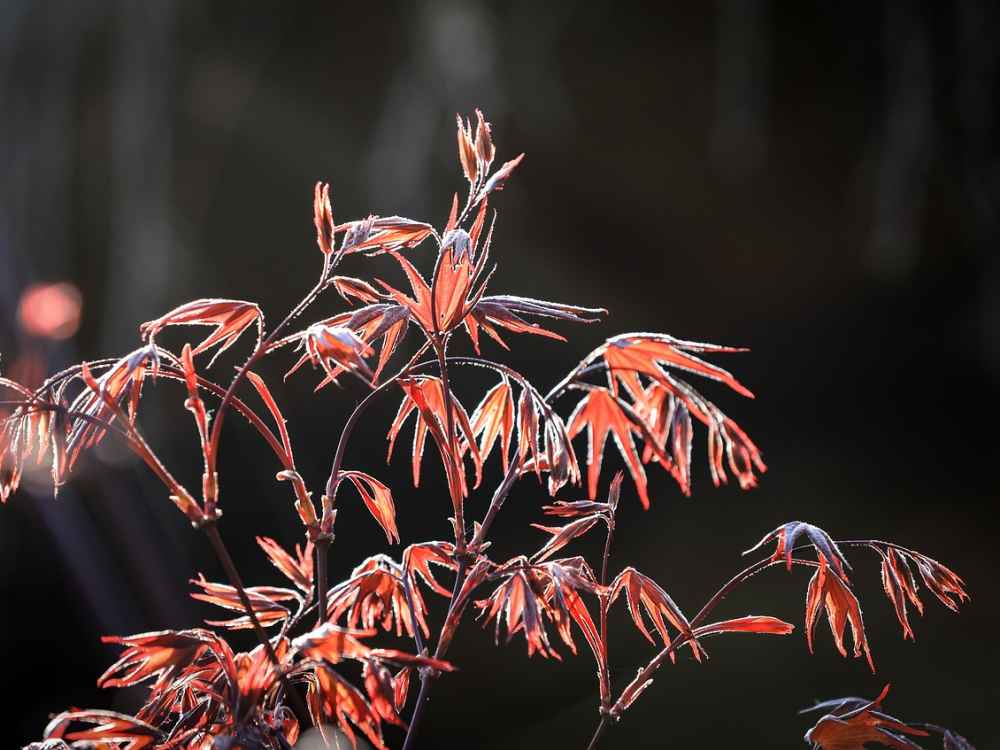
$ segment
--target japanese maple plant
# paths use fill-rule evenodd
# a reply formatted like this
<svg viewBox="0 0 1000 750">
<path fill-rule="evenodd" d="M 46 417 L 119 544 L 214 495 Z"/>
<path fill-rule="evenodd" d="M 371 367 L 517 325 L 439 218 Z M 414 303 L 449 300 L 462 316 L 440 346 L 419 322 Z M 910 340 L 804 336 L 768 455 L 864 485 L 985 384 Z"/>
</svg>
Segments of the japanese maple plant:
<svg viewBox="0 0 1000 750">
<path fill-rule="evenodd" d="M 468 189 L 463 201 L 456 195 L 444 227 L 392 215 L 335 223 L 327 184 L 315 186 L 314 217 L 320 264 L 317 282 L 277 325 L 267 328 L 259 305 L 249 301 L 211 298 L 188 302 L 139 327 L 140 347 L 125 356 L 84 362 L 28 386 L 6 378 L 0 464 L 3 500 L 15 491 L 25 465 L 48 456 L 55 487 L 64 483 L 83 452 L 111 434 L 136 454 L 165 486 L 167 496 L 211 545 L 228 579 L 225 583 L 196 578 L 193 596 L 236 615 L 201 627 L 105 637 L 122 648 L 121 656 L 98 680 L 103 687 L 147 685 L 146 700 L 133 716 L 102 710 L 72 710 L 53 717 L 36 748 L 278 749 L 292 747 L 309 724 L 354 744 L 358 732 L 377 748 L 414 747 L 432 686 L 454 670 L 476 667 L 446 660 L 456 631 L 470 616 L 525 641 L 529 656 L 556 657 L 562 649 L 576 654 L 580 637 L 596 663 L 594 748 L 651 683 L 655 672 L 682 649 L 701 662 L 708 637 L 727 633 L 790 634 L 794 625 L 764 614 L 718 618 L 716 611 L 731 592 L 767 568 L 809 568 L 804 629 L 811 650 L 816 623 L 825 612 L 837 649 L 846 656 L 849 625 L 852 655 L 873 661 L 845 550 L 868 548 L 881 560 L 882 583 L 906 637 L 913 637 L 908 607 L 923 612 L 920 584 L 951 610 L 968 598 L 962 579 L 938 561 L 898 544 L 874 540 L 837 540 L 810 523 L 792 521 L 773 530 L 748 552 L 760 554 L 689 616 L 655 580 L 657 572 L 625 567 L 611 577 L 611 551 L 624 475 L 621 471 L 602 488 L 602 463 L 609 436 L 618 448 L 643 510 L 650 508 L 646 469 L 657 465 L 690 494 L 695 432 L 705 430 L 708 469 L 715 486 L 734 478 L 744 490 L 754 487 L 766 464 L 748 434 L 692 385 L 692 378 L 711 378 L 747 398 L 753 394 L 731 374 L 706 358 L 744 350 L 643 332 L 610 337 L 546 391 L 484 350 L 505 351 L 512 333 L 565 340 L 552 326 L 599 321 L 605 310 L 491 292 L 494 215 L 489 207 L 524 155 L 495 168 L 491 127 L 477 111 L 475 121 L 458 119 L 458 156 Z M 337 531 L 338 507 L 361 500 L 393 546 L 401 543 L 394 510 L 403 490 L 344 464 L 345 449 L 362 424 L 371 429 L 370 404 L 402 397 L 388 431 L 389 457 L 409 421 L 415 422 L 411 458 L 415 486 L 429 436 L 449 487 L 451 538 L 411 543 L 395 555 L 379 553 L 359 562 L 346 581 L 328 582 L 328 553 Z M 247 420 L 271 450 L 304 532 L 303 540 L 256 539 L 286 583 L 246 586 L 222 538 L 223 488 L 217 469 L 224 421 L 232 412 Z M 287 358 L 293 375 L 307 363 L 318 370 L 319 386 L 341 381 L 366 393 L 342 427 L 324 485 L 299 474 L 277 387 L 256 373 L 267 357 Z M 144 386 L 176 380 L 197 434 L 204 466 L 201 487 L 184 487 L 138 427 Z M 891 722 L 880 724 L 878 704 L 849 698 L 829 711 L 806 739 L 818 748 L 850 748 L 874 741 L 892 747 L 918 747 Z M 552 520 L 524 538 L 527 552 L 505 560 L 491 557 L 490 532 L 510 493 L 522 479 L 543 482 L 554 500 L 538 510 Z M 656 653 L 628 680 L 609 669 L 609 610 L 620 601 Z M 492 371 L 496 381 L 471 411 L 457 399 L 452 385 L 469 366 Z M 250 340 L 253 349 L 226 383 L 212 376 L 214 360 L 239 342 Z M 344 299 L 345 311 L 300 328 L 302 316 L 320 296 L 331 291 Z M 177 350 L 163 346 L 160 333 L 177 326 L 208 326 L 212 331 Z M 603 556 L 594 562 L 570 553 L 575 540 L 587 534 L 603 535 Z M 248 653 L 234 652 L 223 632 L 251 629 L 260 643 Z M 387 263 L 400 265 L 409 288 L 397 289 L 374 276 Z M 470 518 L 465 500 L 475 492 L 492 492 L 482 518 Z M 428 596 L 441 597 L 443 616 L 437 633 L 427 624 Z M 483 465 L 496 449 L 504 472 L 496 483 L 487 482 Z M 406 650 L 377 645 L 382 630 L 413 640 Z M 586 450 L 573 442 L 586 432 Z"/>
</svg>

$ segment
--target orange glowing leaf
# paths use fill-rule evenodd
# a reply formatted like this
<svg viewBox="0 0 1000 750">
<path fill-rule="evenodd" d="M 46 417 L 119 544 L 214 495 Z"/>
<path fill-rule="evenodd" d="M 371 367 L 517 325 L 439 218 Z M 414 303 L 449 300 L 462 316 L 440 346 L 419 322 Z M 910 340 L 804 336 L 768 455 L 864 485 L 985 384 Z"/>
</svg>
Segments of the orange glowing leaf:
<svg viewBox="0 0 1000 750">
<path fill-rule="evenodd" d="M 911 566 L 915 566 L 925 586 L 949 609 L 957 611 L 961 603 L 969 600 L 964 581 L 956 574 L 941 563 L 918 552 L 887 543 L 874 541 L 868 544 L 882 559 L 882 584 L 887 597 L 893 606 L 903 631 L 904 638 L 916 639 L 910 624 L 907 611 L 907 601 L 922 615 L 924 610 L 923 604 L 919 596 L 917 581 Z"/>
<path fill-rule="evenodd" d="M 329 591 L 328 611 L 330 622 L 346 616 L 347 627 L 368 629 L 378 626 L 387 631 L 394 629 L 397 635 L 406 634 L 413 638 L 415 625 L 427 636 L 429 632 L 426 620 L 426 606 L 417 587 L 411 587 L 408 598 L 402 567 L 385 555 L 375 555 L 362 562 L 352 573 L 350 578 Z M 411 611 L 408 599 L 412 599 L 413 607 Z"/>
<path fill-rule="evenodd" d="M 496 621 L 495 637 L 498 644 L 501 622 L 505 622 L 507 633 L 507 643 L 519 631 L 523 632 L 527 644 L 529 657 L 538 651 L 542 656 L 559 658 L 558 653 L 551 648 L 544 624 L 544 600 L 539 597 L 533 584 L 533 576 L 530 570 L 520 569 L 512 573 L 494 592 L 487 600 L 475 602 L 485 616 L 484 626 L 492 620 Z"/>
<path fill-rule="evenodd" d="M 366 506 L 386 534 L 389 543 L 399 543 L 399 535 L 395 520 L 395 509 L 390 489 L 384 484 L 370 475 L 360 471 L 342 471 L 340 477 L 350 480 L 361 496 Z"/>
<path fill-rule="evenodd" d="M 278 429 L 284 454 L 284 463 L 289 469 L 294 469 L 294 458 L 286 421 L 278 405 L 265 381 L 257 374 L 248 370 L 245 375 L 265 404 L 272 416 Z"/>
<path fill-rule="evenodd" d="M 528 315 L 564 321 L 589 323 L 598 321 L 596 316 L 608 312 L 602 308 L 587 308 L 509 295 L 484 296 L 474 304 L 465 320 L 466 329 L 477 351 L 479 351 L 478 327 L 482 329 L 505 349 L 509 348 L 496 329 L 499 327 L 515 333 L 524 333 L 537 335 L 561 341 L 566 340 L 563 336 L 526 320 L 521 316 Z"/>
<path fill-rule="evenodd" d="M 341 246 L 341 253 L 347 255 L 365 251 L 370 255 L 415 247 L 433 234 L 433 227 L 429 224 L 398 216 L 382 217 L 371 216 L 364 220 L 337 227 L 337 231 L 346 230 L 346 234 Z"/>
<path fill-rule="evenodd" d="M 794 631 L 794 626 L 777 618 L 766 616 L 747 616 L 739 618 L 731 619 L 695 628 L 693 632 L 696 638 L 720 633 L 743 632 L 764 634 L 787 635 Z"/>
<path fill-rule="evenodd" d="M 462 460 L 465 450 L 459 449 L 459 455 L 454 455 L 453 443 L 446 434 L 448 420 L 446 410 L 446 401 L 441 380 L 435 377 L 424 376 L 398 380 L 405 395 L 387 436 L 389 443 L 387 460 L 391 458 L 397 435 L 410 414 L 416 412 L 417 416 L 411 460 L 414 485 L 419 486 L 421 460 L 428 431 L 434 440 L 443 462 L 454 504 L 460 503 L 468 492 Z M 468 414 L 455 397 L 452 398 L 454 422 L 471 454 L 477 476 L 477 485 L 481 475 L 482 462 Z"/>
<path fill-rule="evenodd" d="M 314 566 L 313 557 L 313 542 L 307 542 L 304 548 L 300 545 L 296 545 L 294 557 L 277 543 L 274 539 L 258 536 L 256 540 L 258 544 L 264 551 L 273 565 L 300 589 L 307 593 L 311 591 L 313 587 Z"/>
<path fill-rule="evenodd" d="M 624 590 L 627 604 L 633 620 L 641 633 L 652 643 L 654 639 L 647 629 L 640 608 L 640 604 L 652 621 L 664 645 L 668 646 L 672 642 L 663 618 L 688 639 L 687 643 L 696 659 L 701 661 L 702 650 L 696 639 L 687 618 L 666 592 L 654 581 L 633 568 L 629 566 L 619 574 L 610 586 L 609 600 L 612 604 Z M 674 651 L 670 658 L 674 659 Z"/>
<path fill-rule="evenodd" d="M 182 305 L 154 320 L 143 323 L 140 327 L 140 335 L 151 342 L 159 332 L 167 326 L 178 325 L 204 325 L 215 326 L 215 330 L 192 350 L 197 355 L 216 345 L 220 347 L 210 362 L 209 367 L 220 354 L 233 345 L 245 330 L 256 323 L 258 334 L 256 348 L 260 343 L 263 333 L 263 316 L 259 307 L 254 303 L 238 300 L 209 298 L 196 300 Z"/>
<path fill-rule="evenodd" d="M 475 147 L 469 124 L 463 121 L 460 115 L 456 115 L 457 125 L 457 134 L 459 158 L 465 177 L 470 184 L 477 182 L 479 171 Z"/>
<path fill-rule="evenodd" d="M 436 581 L 430 567 L 431 563 L 453 571 L 457 570 L 457 564 L 454 559 L 454 545 L 447 542 L 426 542 L 410 545 L 403 553 L 403 567 L 415 581 L 418 576 L 432 590 L 443 596 L 450 597 L 452 593 Z"/>
<path fill-rule="evenodd" d="M 370 655 L 371 649 L 361 642 L 358 638 L 374 635 L 375 630 L 356 630 L 327 623 L 295 639 L 292 643 L 292 649 L 310 659 L 336 664 L 345 659 L 364 659 Z"/>
<path fill-rule="evenodd" d="M 191 594 L 192 598 L 212 604 L 231 611 L 242 613 L 240 617 L 226 621 L 206 621 L 210 624 L 235 630 L 252 628 L 253 624 L 246 612 L 238 591 L 231 585 L 208 582 L 202 575 L 190 581 L 203 590 Z M 265 586 L 247 587 L 245 591 L 255 615 L 262 626 L 266 627 L 283 622 L 291 615 L 290 610 L 279 602 L 301 602 L 301 596 L 291 589 Z"/>
<path fill-rule="evenodd" d="M 121 657 L 102 674 L 98 681 L 98 686 L 107 688 L 132 686 L 155 677 L 157 686 L 165 686 L 207 651 L 213 651 L 220 641 L 213 633 L 202 629 L 190 629 L 179 631 L 163 631 L 144 633 L 125 637 L 117 636 L 103 636 L 102 643 L 119 644 L 126 647 Z"/>
<path fill-rule="evenodd" d="M 329 194 L 329 183 L 316 182 L 314 189 L 314 223 L 317 235 L 317 244 L 324 255 L 329 256 L 333 253 L 334 247 L 336 226 L 334 220 Z"/>
<path fill-rule="evenodd" d="M 560 527 L 549 527 L 535 523 L 533 527 L 552 535 L 551 539 L 531 558 L 536 562 L 543 562 L 568 544 L 574 539 L 587 533 L 601 518 L 595 514 L 578 519 Z"/>
<path fill-rule="evenodd" d="M 364 663 L 362 677 L 372 710 L 383 720 L 405 728 L 406 724 L 398 715 L 395 702 L 395 693 L 392 674 L 388 668 L 372 659 Z"/>
<path fill-rule="evenodd" d="M 509 451 L 514 428 L 515 410 L 511 387 L 507 378 L 503 376 L 502 381 L 488 391 L 473 413 L 471 419 L 472 434 L 480 436 L 479 453 L 484 461 L 499 437 L 503 471 L 507 472 L 509 461 Z"/>
<path fill-rule="evenodd" d="M 343 276 L 334 276 L 332 280 L 335 289 L 342 298 L 349 303 L 354 299 L 366 304 L 379 302 L 382 296 L 378 291 L 367 282 L 361 279 Z"/>
<path fill-rule="evenodd" d="M 476 200 L 481 201 L 493 191 L 499 191 L 503 189 L 507 180 L 515 169 L 521 162 L 526 154 L 523 153 L 513 159 L 506 162 L 487 180 L 478 194 Z"/>
<path fill-rule="evenodd" d="M 685 370 L 724 383 L 742 395 L 753 398 L 753 394 L 730 373 L 695 356 L 689 352 L 739 352 L 745 349 L 679 340 L 665 334 L 640 333 L 619 335 L 609 340 L 603 348 L 603 355 L 610 373 L 634 389 L 637 373 L 642 373 L 669 387 L 663 367 L 670 367 Z M 613 388 L 618 388 L 613 381 Z"/>
<path fill-rule="evenodd" d="M 602 465 L 605 445 L 609 434 L 613 437 L 635 483 L 643 508 L 648 510 L 649 504 L 646 475 L 632 438 L 632 433 L 640 431 L 623 410 L 618 399 L 607 388 L 591 388 L 578 405 L 568 420 L 568 434 L 571 439 L 586 428 L 588 432 L 588 450 L 587 457 L 589 498 L 595 499 Z"/>
<path fill-rule="evenodd" d="M 813 652 L 813 636 L 820 609 L 824 607 L 837 650 L 846 658 L 847 652 L 844 642 L 845 627 L 850 623 L 854 644 L 853 654 L 856 658 L 864 654 L 873 673 L 875 669 L 866 636 L 860 604 L 846 581 L 824 562 L 820 562 L 808 585 L 806 601 L 805 627 L 809 651 Z"/>
<path fill-rule="evenodd" d="M 413 293 L 413 298 L 380 280 L 378 282 L 399 304 L 408 309 L 421 328 L 428 332 L 436 330 L 431 300 L 432 296 L 431 289 L 419 272 L 407 259 L 397 253 L 390 253 L 399 263 L 408 279 Z"/>
<path fill-rule="evenodd" d="M 373 710 L 362 693 L 337 673 L 325 666 L 317 666 L 311 674 L 311 678 L 308 683 L 307 700 L 314 725 L 321 726 L 326 718 L 333 720 L 350 741 L 353 748 L 358 748 L 352 725 L 360 729 L 377 750 L 387 750 L 382 738 L 380 717 Z"/>
<path fill-rule="evenodd" d="M 113 746 L 122 750 L 144 750 L 158 746 L 163 734 L 156 728 L 134 717 L 111 711 L 89 710 L 87 711 L 70 711 L 58 715 L 50 721 L 45 731 L 45 738 L 50 739 L 64 739 L 74 743 L 75 748 L 77 742 L 91 746 Z M 92 728 L 71 730 L 72 724 L 81 724 L 92 725 Z"/>
<path fill-rule="evenodd" d="M 819 750 L 859 750 L 872 743 L 898 750 L 922 750 L 921 746 L 914 743 L 904 735 L 925 737 L 930 734 L 923 729 L 912 726 L 882 712 L 881 706 L 889 691 L 888 683 L 877 698 L 870 702 L 853 698 L 837 699 L 820 703 L 806 711 L 829 711 L 805 734 L 805 740 Z"/>
</svg>

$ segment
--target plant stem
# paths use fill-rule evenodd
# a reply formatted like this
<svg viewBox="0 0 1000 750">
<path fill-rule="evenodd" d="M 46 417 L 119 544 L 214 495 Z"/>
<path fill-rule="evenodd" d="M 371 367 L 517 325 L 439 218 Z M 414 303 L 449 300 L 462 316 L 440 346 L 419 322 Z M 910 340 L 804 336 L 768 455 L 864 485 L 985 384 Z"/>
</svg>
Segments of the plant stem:
<svg viewBox="0 0 1000 750">
<path fill-rule="evenodd" d="M 409 573 L 404 570 L 403 575 L 403 583 L 405 600 L 410 613 L 409 622 L 413 635 L 418 654 L 424 655 L 426 647 L 415 615 L 415 608 L 411 588 L 411 577 Z"/>
<path fill-rule="evenodd" d="M 394 383 L 407 374 L 414 364 L 429 348 L 430 344 L 426 342 L 396 374 L 376 387 L 360 401 L 346 421 L 340 436 L 326 485 L 325 492 L 332 502 L 334 498 L 348 441 L 366 408 L 372 403 L 377 395 L 385 391 Z M 320 538 L 316 544 L 316 568 L 315 572 L 318 604 L 318 623 L 320 624 L 326 619 L 327 597 L 327 555 L 329 546 L 332 540 Z"/>
<path fill-rule="evenodd" d="M 309 307 L 326 287 L 330 272 L 334 269 L 337 263 L 331 263 L 329 256 L 324 256 L 324 262 L 319 281 L 306 295 L 259 344 L 240 368 L 227 388 L 213 418 L 212 429 L 209 442 L 213 460 L 217 460 L 219 440 L 225 412 L 238 387 L 254 364 L 267 353 L 269 346 L 287 325 Z"/>
<path fill-rule="evenodd" d="M 210 542 L 217 557 L 222 565 L 231 584 L 235 589 L 257 636 L 266 653 L 281 684 L 297 712 L 304 717 L 310 716 L 300 695 L 292 689 L 287 680 L 281 663 L 248 598 L 242 579 L 228 550 L 219 533 L 216 522 L 211 522 L 202 527 Z"/>
<path fill-rule="evenodd" d="M 650 680 L 652 675 L 670 655 L 693 637 L 680 633 L 663 648 L 636 676 L 623 690 L 620 696 L 607 713 L 612 717 L 620 717 L 626 706 L 636 698 L 635 693 Z M 751 577 L 772 566 L 786 564 L 784 559 L 765 558 L 749 566 L 735 575 L 721 588 L 715 594 L 689 622 L 692 632 L 728 594 Z M 587 750 L 595 750 L 597 742 L 608 726 L 607 715 L 603 715 Z M 815 567 L 817 562 L 792 558 L 793 564 Z"/>
<path fill-rule="evenodd" d="M 332 500 L 336 490 L 348 440 L 356 427 L 364 411 L 374 400 L 377 395 L 385 391 L 393 384 L 408 373 L 418 358 L 425 353 L 429 347 L 429 343 L 425 343 L 410 359 L 404 367 L 395 375 L 381 383 L 376 387 L 359 402 L 346 421 L 338 442 L 327 483 L 325 492 Z"/>
<path fill-rule="evenodd" d="M 410 721 L 402 750 L 411 750 L 414 746 L 417 730 L 423 717 L 425 706 L 428 700 L 431 683 L 433 678 L 429 670 L 422 670 L 420 674 L 421 684 L 413 714 Z M 466 566 L 464 558 L 459 558 L 458 567 L 448 612 L 444 622 L 447 623 L 458 601 L 458 595 L 461 590 L 465 580 Z M 442 659 L 447 648 L 442 648 L 439 634 L 438 644 L 433 658 Z"/>
<path fill-rule="evenodd" d="M 495 491 L 479 529 L 470 544 L 473 549 L 477 549 L 485 540 L 489 530 L 512 487 L 520 475 L 521 461 L 519 457 L 512 461 L 501 483 Z M 426 671 L 421 676 L 421 686 L 402 750 L 412 750 L 418 728 L 422 719 L 431 687 L 432 679 Z M 450 422 L 452 417 L 450 392 L 447 373 L 447 360 L 445 348 L 434 344 L 442 380 L 443 391 L 446 395 L 448 406 L 447 414 Z M 588 363 L 584 360 L 551 389 L 543 400 L 549 402 L 560 396 Z M 458 558 L 458 568 L 450 606 L 444 622 L 448 622 L 454 609 L 458 604 L 458 595 L 465 581 L 466 561 L 464 556 Z M 442 648 L 439 635 L 438 646 L 434 654 L 435 658 L 443 658 L 448 648 Z M 461 359 L 463 364 L 479 364 L 472 358 L 451 358 L 455 360 Z M 610 538 L 606 546 L 606 555 L 610 550 Z M 449 424 L 449 434 L 453 435 L 453 426 Z"/>
<path fill-rule="evenodd" d="M 749 566 L 732 577 L 702 608 L 689 623 L 692 630 L 702 623 L 716 606 L 720 603 L 736 588 L 750 578 L 769 567 L 786 563 L 783 559 L 766 558 Z M 643 685 L 659 667 L 665 659 L 689 639 L 680 634 L 662 649 L 637 675 L 624 690 L 610 712 L 618 716 L 633 693 Z M 810 561 L 793 559 L 794 564 L 816 565 Z"/>
<path fill-rule="evenodd" d="M 417 701 L 412 715 L 404 742 L 402 750 L 413 750 L 418 727 L 423 717 L 425 706 L 428 700 L 428 695 L 430 690 L 431 680 L 426 672 L 421 672 L 421 683 L 417 698 Z"/>
<path fill-rule="evenodd" d="M 408 373 L 415 363 L 427 350 L 430 346 L 429 342 L 425 342 L 399 372 L 376 387 L 363 399 L 357 405 L 346 422 L 340 436 L 326 486 L 326 493 L 332 500 L 335 493 L 348 440 L 359 421 L 361 416 L 377 395 L 387 390 L 390 386 Z"/>
<path fill-rule="evenodd" d="M 604 733 L 608 725 L 608 718 L 606 715 L 602 715 L 599 723 L 587 747 L 587 750 L 595 750 L 601 737 Z"/>
<path fill-rule="evenodd" d="M 602 586 L 607 586 L 607 570 L 609 561 L 611 544 L 614 530 L 613 520 L 609 525 L 604 548 L 600 581 Z"/>
<path fill-rule="evenodd" d="M 325 622 L 327 615 L 327 603 L 328 585 L 327 580 L 328 552 L 332 540 L 324 535 L 316 541 L 316 556 L 315 561 L 316 569 L 317 607 L 317 628 Z"/>
<path fill-rule="evenodd" d="M 443 397 L 445 401 L 446 425 L 455 481 L 460 486 L 464 486 L 459 475 L 464 470 L 457 446 L 454 424 L 454 399 L 450 389 L 446 352 L 447 344 L 447 338 L 439 338 L 435 336 L 432 341 L 439 364 Z M 456 554 L 460 556 L 465 554 L 465 541 L 464 504 L 463 498 L 454 498 L 456 549 Z"/>
<path fill-rule="evenodd" d="M 507 496 L 520 475 L 521 465 L 521 460 L 519 456 L 512 461 L 505 477 L 495 491 L 479 529 L 472 542 L 472 547 L 477 548 L 485 541 L 486 535 L 499 512 Z"/>
<path fill-rule="evenodd" d="M 610 598 L 606 590 L 599 595 L 600 617 L 600 639 L 603 655 L 598 660 L 600 699 L 602 709 L 606 711 L 610 708 L 611 698 L 611 688 L 610 669 L 608 661 L 608 612 L 610 605 Z M 614 519 L 609 519 L 606 541 L 604 548 L 600 582 L 602 588 L 607 586 L 607 571 L 614 528 Z"/>
</svg>

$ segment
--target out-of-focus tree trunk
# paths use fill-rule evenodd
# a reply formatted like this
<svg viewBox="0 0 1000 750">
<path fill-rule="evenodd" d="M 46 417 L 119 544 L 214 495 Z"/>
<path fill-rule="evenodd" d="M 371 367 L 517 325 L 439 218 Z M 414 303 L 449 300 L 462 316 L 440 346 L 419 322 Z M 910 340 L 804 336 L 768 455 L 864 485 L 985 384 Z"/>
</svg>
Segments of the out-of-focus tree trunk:
<svg viewBox="0 0 1000 750">
<path fill-rule="evenodd" d="M 111 120 L 112 209 L 106 304 L 114 309 L 114 314 L 104 316 L 102 349 L 113 352 L 136 338 L 136 323 L 162 313 L 168 279 L 173 270 L 167 258 L 176 259 L 171 211 L 172 95 L 174 0 L 120 1 L 116 7 L 115 50 L 113 62 L 113 96 Z"/>
<path fill-rule="evenodd" d="M 746 175 L 761 166 L 766 156 L 771 45 L 768 2 L 751 0 L 719 0 L 717 18 L 716 61 L 716 108 L 711 144 L 712 155 L 716 170 L 726 176 Z"/>
<path fill-rule="evenodd" d="M 921 247 L 921 232 L 927 189 L 927 181 L 934 145 L 932 61 L 928 29 L 919 4 L 906 0 L 887 3 L 884 31 L 885 38 L 887 103 L 877 171 L 877 188 L 873 232 L 869 253 L 869 266 L 876 275 L 889 279 L 906 277 L 914 264 Z"/>
<path fill-rule="evenodd" d="M 996 198 L 1000 192 L 1000 160 L 997 155 L 996 140 L 997 136 L 996 97 L 998 55 L 993 34 L 1000 17 L 995 4 L 967 2 L 958 5 L 957 45 L 961 58 L 958 74 L 957 103 L 963 149 L 961 164 L 967 208 L 965 225 L 971 242 L 987 266 L 978 286 L 982 354 L 995 373 L 1000 373 L 1000 339 L 995 335 L 1000 320 L 1000 254 L 996 245 L 1000 232 L 1000 207 Z"/>
</svg>

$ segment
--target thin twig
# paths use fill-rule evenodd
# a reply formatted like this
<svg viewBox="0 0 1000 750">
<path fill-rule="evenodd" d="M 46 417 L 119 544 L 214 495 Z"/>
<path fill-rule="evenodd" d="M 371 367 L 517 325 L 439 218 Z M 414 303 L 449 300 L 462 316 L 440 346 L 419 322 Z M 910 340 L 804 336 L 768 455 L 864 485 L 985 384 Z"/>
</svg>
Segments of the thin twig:
<svg viewBox="0 0 1000 750">
<path fill-rule="evenodd" d="M 421 723 L 424 714 L 424 710 L 427 702 L 431 684 L 431 679 L 429 675 L 426 671 L 421 671 L 421 683 L 413 713 L 410 720 L 402 750 L 411 750 L 414 746 L 417 730 Z"/>
<path fill-rule="evenodd" d="M 377 395 L 384 392 L 393 384 L 405 376 L 413 368 L 414 364 L 427 350 L 430 346 L 429 342 L 425 342 L 397 374 L 384 381 L 376 387 L 360 401 L 346 421 L 340 436 L 326 485 L 326 494 L 332 499 L 336 491 L 347 443 L 365 410 L 374 400 Z"/>
<path fill-rule="evenodd" d="M 453 470 L 456 475 L 455 481 L 459 482 L 458 474 L 463 471 L 462 460 L 457 448 L 457 443 L 454 426 L 454 398 L 450 388 L 446 353 L 447 339 L 442 340 L 434 337 L 432 341 L 439 364 L 443 396 L 445 401 L 446 421 L 446 426 L 453 465 Z M 456 498 L 454 504 L 455 518 L 456 554 L 460 556 L 465 555 L 465 542 L 464 503 L 462 498 Z"/>
<path fill-rule="evenodd" d="M 602 715 L 599 723 L 587 747 L 587 750 L 595 750 L 608 725 L 608 718 L 606 715 Z"/>
<path fill-rule="evenodd" d="M 521 473 L 522 463 L 519 455 L 510 465 L 506 474 L 494 493 L 487 511 L 470 545 L 473 550 L 478 550 L 485 540 L 491 526 L 499 512 L 507 496 Z M 431 678 L 425 671 L 421 676 L 421 686 L 402 750 L 411 750 L 415 741 L 416 733 L 422 719 L 431 687 Z M 435 346 L 442 378 L 443 391 L 450 396 L 447 377 L 447 361 L 456 361 L 462 364 L 493 364 L 473 358 L 447 358 L 443 348 Z M 587 365 L 586 358 L 549 391 L 542 401 L 548 403 L 557 398 L 573 383 L 578 375 Z M 458 558 L 458 569 L 450 607 L 444 622 L 449 622 L 453 609 L 458 605 L 457 596 L 465 580 L 466 562 L 464 554 Z M 448 648 L 442 648 L 439 635 L 438 647 L 435 652 L 435 658 L 443 658 Z M 451 414 L 450 407 L 447 414 L 450 420 Z M 450 425 L 448 433 L 453 434 Z M 518 379 L 524 382 L 523 378 L 518 375 Z"/>
<path fill-rule="evenodd" d="M 258 345 L 237 372 L 224 394 L 214 416 L 209 443 L 212 450 L 213 457 L 217 459 L 218 448 L 222 425 L 226 410 L 237 388 L 245 378 L 250 369 L 268 350 L 270 345 L 287 325 L 309 307 L 326 287 L 330 272 L 336 267 L 337 262 L 331 263 L 329 256 L 324 255 L 324 262 L 319 281 L 270 333 Z"/>
<path fill-rule="evenodd" d="M 600 583 L 603 590 L 599 597 L 600 617 L 600 639 L 603 655 L 598 660 L 598 664 L 600 699 L 602 710 L 610 709 L 611 693 L 610 667 L 608 661 L 608 613 L 610 606 L 610 597 L 606 591 L 607 581 L 607 572 L 614 529 L 614 517 L 610 515 L 607 519 L 607 534 L 603 554 Z"/>
<path fill-rule="evenodd" d="M 345 423 L 340 436 L 326 485 L 325 492 L 331 503 L 335 497 L 347 444 L 362 415 L 366 409 L 375 399 L 377 395 L 387 390 L 395 383 L 409 372 L 413 365 L 429 348 L 429 342 L 425 342 L 403 367 L 393 376 L 376 387 L 359 402 Z M 320 538 L 317 542 L 316 571 L 315 569 L 319 617 L 319 624 L 325 620 L 327 607 L 327 587 L 326 583 L 327 553 L 329 545 L 332 540 Z"/>
<path fill-rule="evenodd" d="M 423 717 L 424 711 L 428 698 L 433 676 L 429 670 L 422 670 L 420 674 L 421 684 L 413 714 L 412 714 L 402 750 L 412 750 L 416 739 L 417 730 Z M 461 590 L 465 580 L 466 566 L 464 558 L 459 558 L 458 567 L 448 612 L 444 622 L 448 622 L 452 613 L 458 602 L 458 595 Z M 434 658 L 443 658 L 446 649 L 443 649 L 439 634 L 438 645 L 435 651 Z"/>
<path fill-rule="evenodd" d="M 328 585 L 327 581 L 328 551 L 332 540 L 326 536 L 322 536 L 316 540 L 316 555 L 315 562 L 316 568 L 317 610 L 317 627 L 321 626 L 327 618 L 327 603 Z"/>
<path fill-rule="evenodd" d="M 692 633 L 699 624 L 704 621 L 713 609 L 741 584 L 769 567 L 787 564 L 784 559 L 765 558 L 749 566 L 735 575 L 721 588 L 716 593 L 689 622 L 691 633 L 680 633 L 665 646 L 636 676 L 624 689 L 615 703 L 606 714 L 603 715 L 587 750 L 595 750 L 597 742 L 608 726 L 608 716 L 619 720 L 626 707 L 635 699 L 636 695 L 670 655 L 694 637 Z M 792 558 L 793 564 L 815 567 L 819 564 L 813 561 Z"/>
<path fill-rule="evenodd" d="M 228 550 L 219 533 L 216 522 L 209 522 L 202 527 L 211 544 L 216 555 L 222 565 L 231 584 L 235 589 L 255 632 L 269 659 L 279 680 L 297 712 L 304 718 L 310 715 L 300 695 L 292 689 L 288 682 L 282 665 L 269 638 L 261 625 L 248 597 L 242 579 Z"/>
<path fill-rule="evenodd" d="M 418 654 L 424 655 L 426 653 L 423 638 L 416 618 L 414 602 L 412 595 L 411 584 L 411 577 L 408 571 L 404 569 L 402 580 L 404 591 L 404 595 L 410 615 L 410 624 Z"/>
</svg>

